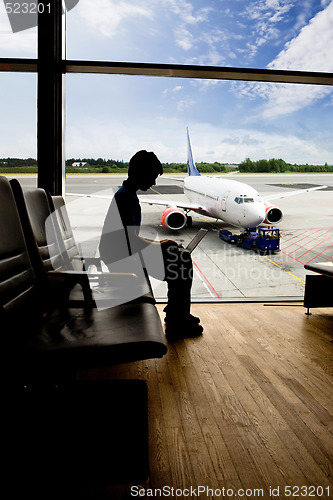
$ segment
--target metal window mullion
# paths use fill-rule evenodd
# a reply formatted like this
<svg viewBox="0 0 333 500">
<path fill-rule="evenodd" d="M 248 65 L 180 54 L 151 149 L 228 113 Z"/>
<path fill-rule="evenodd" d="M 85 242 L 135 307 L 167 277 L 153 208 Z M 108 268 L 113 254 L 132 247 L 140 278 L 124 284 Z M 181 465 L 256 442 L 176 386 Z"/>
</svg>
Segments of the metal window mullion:
<svg viewBox="0 0 333 500">
<path fill-rule="evenodd" d="M 64 119 L 64 110 L 63 87 L 64 83 L 63 64 L 63 25 L 64 21 L 62 0 L 54 0 L 51 4 L 51 11 L 44 9 L 38 16 L 38 48 L 37 71 L 38 77 L 37 100 L 37 154 L 38 176 L 38 186 L 48 190 L 53 195 L 63 194 L 65 175 L 65 166 L 63 149 L 64 137 L 63 125 Z"/>
</svg>

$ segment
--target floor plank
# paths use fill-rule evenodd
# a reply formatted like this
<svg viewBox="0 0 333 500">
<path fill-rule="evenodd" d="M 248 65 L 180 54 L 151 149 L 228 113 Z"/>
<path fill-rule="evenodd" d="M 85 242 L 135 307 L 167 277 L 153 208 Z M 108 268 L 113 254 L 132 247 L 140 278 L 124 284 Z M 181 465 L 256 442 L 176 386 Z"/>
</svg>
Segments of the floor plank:
<svg viewBox="0 0 333 500">
<path fill-rule="evenodd" d="M 236 303 L 232 304 L 193 304 L 192 313 L 200 317 L 204 328 L 203 337 L 176 341 L 168 344 L 168 354 L 162 359 L 145 361 L 82 373 L 80 378 L 141 378 L 147 380 L 149 395 L 150 451 L 151 474 L 148 494 L 156 489 L 159 497 L 159 489 L 166 487 L 184 491 L 197 498 L 239 497 L 243 492 L 243 498 L 286 498 L 289 488 L 298 497 L 326 499 L 333 496 L 333 365 L 333 309 L 316 309 L 311 316 L 305 315 L 305 309 L 299 304 L 290 304 Z M 163 320 L 163 305 L 157 306 Z"/>
</svg>

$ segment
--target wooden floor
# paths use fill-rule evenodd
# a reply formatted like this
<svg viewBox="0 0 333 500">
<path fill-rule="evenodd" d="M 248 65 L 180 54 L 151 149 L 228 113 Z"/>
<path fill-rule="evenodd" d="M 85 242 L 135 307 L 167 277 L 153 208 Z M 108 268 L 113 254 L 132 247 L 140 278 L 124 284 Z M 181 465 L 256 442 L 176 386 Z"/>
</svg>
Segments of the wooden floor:
<svg viewBox="0 0 333 500">
<path fill-rule="evenodd" d="M 192 306 L 193 314 L 200 316 L 205 334 L 200 338 L 182 340 L 168 344 L 168 354 L 162 359 L 145 361 L 82 374 L 81 378 L 139 378 L 147 381 L 149 394 L 150 456 L 151 475 L 147 493 L 150 498 L 279 498 L 333 498 L 333 309 L 313 309 L 310 316 L 305 315 L 305 310 L 301 304 L 196 304 Z M 116 498 L 114 493 L 105 493 L 107 498 Z M 162 317 L 163 306 L 158 305 Z"/>
</svg>

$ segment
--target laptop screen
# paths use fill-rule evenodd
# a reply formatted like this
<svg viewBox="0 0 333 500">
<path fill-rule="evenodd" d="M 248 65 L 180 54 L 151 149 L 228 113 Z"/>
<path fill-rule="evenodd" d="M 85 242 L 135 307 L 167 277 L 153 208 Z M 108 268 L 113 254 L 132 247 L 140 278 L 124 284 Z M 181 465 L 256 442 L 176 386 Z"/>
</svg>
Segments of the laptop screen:
<svg viewBox="0 0 333 500">
<path fill-rule="evenodd" d="M 209 229 L 205 229 L 201 228 L 187 246 L 186 249 L 187 250 L 191 253 L 196 247 L 206 234 L 207 234 L 208 230 Z"/>
</svg>

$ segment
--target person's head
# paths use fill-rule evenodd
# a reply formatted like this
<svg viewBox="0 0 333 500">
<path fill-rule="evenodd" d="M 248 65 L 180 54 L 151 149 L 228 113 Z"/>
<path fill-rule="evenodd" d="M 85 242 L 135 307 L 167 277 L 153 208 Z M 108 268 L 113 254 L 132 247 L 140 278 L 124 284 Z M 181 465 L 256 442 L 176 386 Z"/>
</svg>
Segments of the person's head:
<svg viewBox="0 0 333 500">
<path fill-rule="evenodd" d="M 130 160 L 128 171 L 128 177 L 138 188 L 142 190 L 146 190 L 155 184 L 157 176 L 163 174 L 163 168 L 161 163 L 157 157 L 153 152 L 149 152 L 145 150 L 138 151 Z"/>
</svg>

